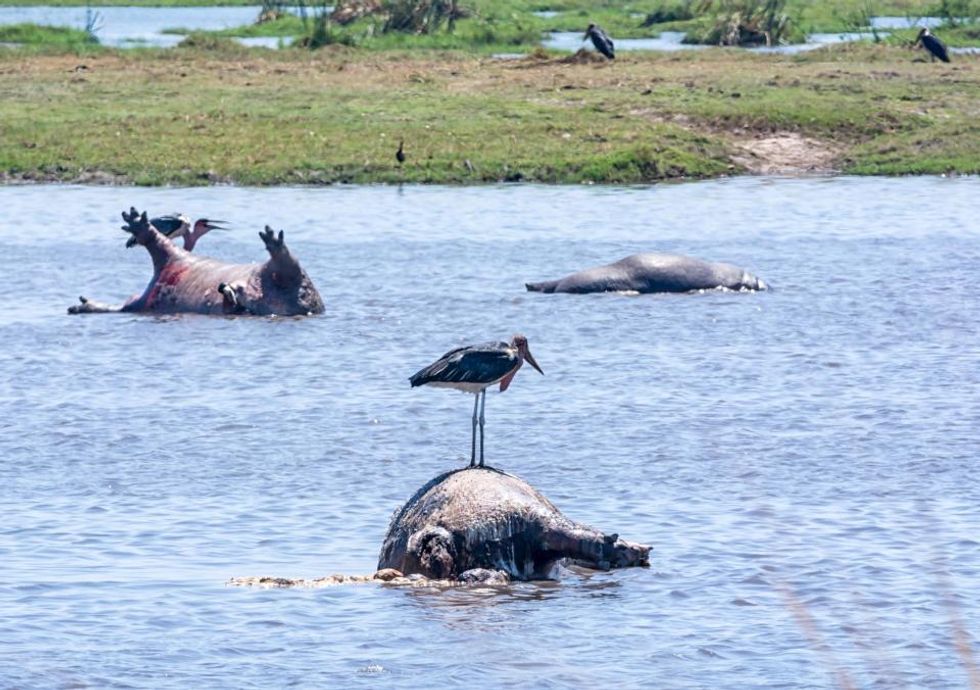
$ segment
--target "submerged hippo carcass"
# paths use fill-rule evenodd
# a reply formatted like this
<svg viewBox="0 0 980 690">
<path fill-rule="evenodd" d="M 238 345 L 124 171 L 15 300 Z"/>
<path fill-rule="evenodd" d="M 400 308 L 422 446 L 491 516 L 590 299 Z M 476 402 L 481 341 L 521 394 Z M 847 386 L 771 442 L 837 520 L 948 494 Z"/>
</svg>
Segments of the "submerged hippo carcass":
<svg viewBox="0 0 980 690">
<path fill-rule="evenodd" d="M 554 566 L 563 561 L 600 569 L 647 565 L 650 547 L 625 541 L 614 534 L 606 534 L 568 519 L 546 498 L 523 480 L 495 469 L 479 467 L 452 471 L 440 475 L 426 484 L 393 516 L 380 553 L 378 570 L 394 569 L 407 575 L 420 574 L 428 578 L 457 580 L 486 579 L 485 573 L 500 571 L 517 580 L 546 579 L 553 577 Z"/>
<path fill-rule="evenodd" d="M 642 253 L 629 256 L 614 263 L 577 272 L 560 279 L 535 283 L 526 283 L 527 290 L 532 292 L 557 293 L 632 292 L 645 293 L 678 293 L 720 288 L 735 290 L 764 290 L 768 287 L 761 279 L 736 266 L 725 263 L 708 262 L 685 256 L 662 253 Z"/>
<path fill-rule="evenodd" d="M 121 306 L 112 306 L 80 297 L 80 303 L 69 308 L 69 314 L 119 312 L 279 315 L 298 315 L 319 314 L 324 311 L 323 301 L 309 277 L 286 246 L 282 230 L 277 234 L 268 226 L 259 234 L 271 258 L 261 264 L 229 264 L 207 257 L 195 255 L 178 247 L 148 221 L 147 214 L 131 210 L 122 214 L 127 224 L 122 228 L 133 235 L 128 242 L 145 246 L 153 261 L 153 276 L 143 293 L 133 297 Z"/>
</svg>

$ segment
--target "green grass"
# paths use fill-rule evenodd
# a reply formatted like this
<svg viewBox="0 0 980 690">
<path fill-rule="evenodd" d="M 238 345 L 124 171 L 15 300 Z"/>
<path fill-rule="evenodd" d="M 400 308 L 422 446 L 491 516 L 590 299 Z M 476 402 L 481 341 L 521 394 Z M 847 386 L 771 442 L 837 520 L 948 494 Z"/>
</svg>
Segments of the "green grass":
<svg viewBox="0 0 980 690">
<path fill-rule="evenodd" d="M 975 47 L 980 45 L 980 23 L 961 26 L 936 28 L 933 32 L 948 46 L 953 47 Z M 918 33 L 918 29 L 903 31 L 896 31 L 889 39 L 892 43 L 901 44 L 910 44 L 914 42 Z"/>
<path fill-rule="evenodd" d="M 253 24 L 216 31 L 208 32 L 198 32 L 217 37 L 295 37 L 307 34 L 312 26 L 312 18 L 304 24 L 300 17 L 293 15 L 287 15 L 278 19 L 257 24 Z M 172 28 L 164 31 L 164 33 L 175 34 L 185 34 L 198 33 L 182 28 Z"/>
<path fill-rule="evenodd" d="M 396 71 L 401 80 L 390 88 L 342 81 L 328 89 L 305 68 L 289 77 L 242 82 L 229 76 L 217 81 L 212 70 L 180 76 L 152 75 L 162 66 L 149 60 L 145 75 L 126 69 L 127 79 L 77 85 L 59 78 L 38 81 L 27 102 L 4 98 L 0 168 L 15 174 L 34 170 L 43 176 L 71 177 L 89 170 L 103 170 L 141 184 L 195 184 L 217 180 L 262 184 L 317 182 L 449 182 L 532 179 L 546 181 L 639 181 L 680 175 L 703 176 L 724 172 L 717 143 L 712 157 L 699 152 L 708 142 L 675 126 L 653 123 L 626 123 L 592 109 L 566 111 L 564 105 L 502 98 L 500 94 L 473 92 L 445 98 L 445 75 L 419 64 L 417 72 Z M 401 169 L 394 160 L 395 139 L 402 137 L 408 141 L 409 162 Z M 589 140 L 601 126 L 606 146 Z M 141 98 L 127 101 L 127 89 L 139 89 Z M 73 102 L 72 108 L 58 106 L 64 99 Z M 100 67 L 93 76 L 110 76 Z"/>
<path fill-rule="evenodd" d="M 64 27 L 56 27 L 44 26 L 28 23 L 8 25 L 0 25 L 0 42 L 22 44 L 26 46 L 72 47 L 79 46 L 97 46 L 98 42 L 95 37 L 83 30 Z"/>
<path fill-rule="evenodd" d="M 420 50 L 424 51 L 439 50 L 470 51 L 484 54 L 519 50 L 531 51 L 540 44 L 541 32 L 533 26 L 491 18 L 475 18 L 461 21 L 453 34 L 443 31 L 426 35 L 416 35 L 392 32 L 385 34 L 380 32 L 380 26 L 371 20 L 361 20 L 345 27 L 330 23 L 329 31 L 336 42 L 376 51 Z M 214 36 L 235 37 L 286 37 L 301 38 L 310 34 L 316 21 L 311 17 L 304 23 L 298 16 L 288 15 L 272 21 L 210 32 Z M 191 33 L 185 29 L 176 28 L 166 32 L 179 34 Z"/>
<path fill-rule="evenodd" d="M 666 0 L 666 5 L 656 0 L 624 4 L 601 1 L 590 3 L 579 0 L 557 0 L 553 2 L 529 2 L 525 0 L 472 0 L 464 5 L 471 15 L 459 21 L 455 32 L 438 31 L 427 35 L 381 32 L 383 22 L 380 17 L 366 17 L 348 26 L 328 25 L 329 41 L 380 51 L 405 50 L 455 50 L 486 54 L 501 52 L 527 52 L 533 50 L 547 31 L 583 32 L 590 21 L 600 24 L 615 38 L 655 37 L 665 30 L 686 32 L 691 43 L 712 42 L 714 20 L 706 16 L 645 26 L 645 16 L 661 7 L 671 7 L 684 0 Z M 826 0 L 818 3 L 788 0 L 786 12 L 792 19 L 782 42 L 802 43 L 808 33 L 855 31 L 865 28 L 869 17 L 875 15 L 895 15 L 913 18 L 937 11 L 932 2 L 909 0 Z M 298 40 L 310 35 L 313 23 L 312 18 L 305 23 L 295 16 L 287 16 L 275 21 L 227 29 L 213 33 L 220 36 L 258 37 L 291 37 Z M 974 25 L 950 31 L 951 45 L 980 45 L 980 31 Z M 552 17 L 535 16 L 533 12 L 545 8 L 558 13 Z M 172 33 L 190 33 L 187 29 L 174 28 Z M 979 4 L 980 0 L 961 0 Z"/>
<path fill-rule="evenodd" d="M 738 172 L 737 146 L 774 131 L 795 132 L 839 148 L 839 168 L 852 173 L 980 172 L 980 58 L 964 59 L 951 66 L 929 64 L 902 47 L 852 46 L 794 57 L 750 55 L 735 49 L 668 55 L 632 55 L 611 64 L 540 59 L 508 63 L 453 53 L 375 52 L 341 46 L 319 50 L 251 51 L 224 39 L 173 50 L 106 51 L 85 60 L 89 70 L 76 74 L 74 54 L 33 56 L 21 50 L 0 51 L 0 170 L 17 179 L 77 180 L 95 171 L 140 184 L 396 182 L 480 182 L 506 180 L 557 182 L 645 182 L 682 177 L 708 177 Z M 407 163 L 399 167 L 393 155 L 399 139 L 406 140 Z"/>
<path fill-rule="evenodd" d="M 366 17 L 346 27 L 329 25 L 318 41 L 360 47 L 372 51 L 433 50 L 466 51 L 483 55 L 504 52 L 530 52 L 539 44 L 543 34 L 550 31 L 583 32 L 590 21 L 600 24 L 616 39 L 654 37 L 664 30 L 687 32 L 690 42 L 708 42 L 715 21 L 710 16 L 646 25 L 644 19 L 656 11 L 700 7 L 700 0 L 635 0 L 624 2 L 612 0 L 464 0 L 462 5 L 470 15 L 458 22 L 455 32 L 438 31 L 428 36 L 381 32 L 382 17 Z M 937 14 L 942 10 L 959 15 L 980 15 L 980 0 L 787 0 L 786 12 L 791 18 L 785 42 L 802 42 L 807 33 L 849 31 L 860 29 L 870 15 L 894 15 L 912 17 Z M 310 21 L 305 23 L 293 15 L 259 25 L 250 25 L 214 32 L 215 37 L 289 37 L 301 42 L 312 33 L 314 8 L 310 7 Z M 951 46 L 980 45 L 980 31 L 976 25 L 940 32 Z M 233 0 L 109 0 L 106 4 L 170 5 L 243 4 Z M 54 4 L 87 4 L 82 0 L 54 0 Z M 543 10 L 557 12 L 553 17 L 537 17 L 534 12 Z M 187 35 L 192 30 L 176 27 L 169 32 Z M 0 0 L 0 4 L 20 4 L 21 0 Z M 253 5 L 256 0 L 241 0 Z M 52 36 L 52 44 L 60 42 Z"/>
</svg>

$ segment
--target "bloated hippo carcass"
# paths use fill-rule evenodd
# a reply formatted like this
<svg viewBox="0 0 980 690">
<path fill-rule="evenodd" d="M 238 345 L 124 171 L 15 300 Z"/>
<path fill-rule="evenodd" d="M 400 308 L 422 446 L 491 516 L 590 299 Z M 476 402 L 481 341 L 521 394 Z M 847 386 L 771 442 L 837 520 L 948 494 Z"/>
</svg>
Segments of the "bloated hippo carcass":
<svg viewBox="0 0 980 690">
<path fill-rule="evenodd" d="M 418 573 L 428 578 L 466 581 L 491 579 L 486 574 L 503 570 L 512 580 L 550 579 L 557 563 L 564 560 L 599 569 L 647 565 L 650 547 L 625 541 L 614 534 L 606 534 L 568 519 L 546 498 L 523 480 L 495 469 L 479 467 L 452 471 L 440 475 L 423 486 L 393 517 L 380 554 L 378 570 L 391 568 L 407 575 Z"/>
<path fill-rule="evenodd" d="M 684 256 L 664 253 L 642 253 L 629 256 L 614 263 L 581 271 L 557 280 L 526 284 L 527 291 L 549 293 L 634 292 L 643 293 L 678 293 L 720 288 L 735 290 L 764 290 L 768 287 L 761 279 L 731 264 L 710 262 Z"/>
<path fill-rule="evenodd" d="M 120 312 L 281 315 L 300 315 L 319 314 L 324 311 L 323 301 L 309 277 L 285 245 L 282 230 L 277 235 L 268 225 L 260 235 L 271 258 L 262 264 L 229 264 L 185 251 L 174 244 L 148 221 L 147 214 L 132 209 L 122 217 L 128 224 L 122 228 L 133 234 L 129 242 L 145 246 L 153 261 L 154 274 L 143 293 L 133 297 L 121 306 L 112 306 L 81 297 L 80 303 L 69 308 L 69 314 Z"/>
</svg>

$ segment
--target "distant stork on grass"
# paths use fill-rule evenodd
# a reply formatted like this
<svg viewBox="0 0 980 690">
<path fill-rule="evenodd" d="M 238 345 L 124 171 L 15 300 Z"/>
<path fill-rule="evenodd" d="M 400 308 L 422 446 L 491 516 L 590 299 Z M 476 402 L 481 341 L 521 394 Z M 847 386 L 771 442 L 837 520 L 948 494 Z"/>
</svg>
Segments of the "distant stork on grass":
<svg viewBox="0 0 980 690">
<path fill-rule="evenodd" d="M 404 143 L 402 139 L 399 143 L 399 146 L 395 154 L 396 159 L 399 165 L 401 165 L 405 162 L 406 158 L 403 147 Z"/>
<path fill-rule="evenodd" d="M 603 29 L 594 23 L 590 23 L 582 40 L 590 39 L 595 49 L 609 59 L 614 59 L 615 57 L 613 40 L 605 33 Z"/>
<path fill-rule="evenodd" d="M 529 351 L 527 339 L 522 335 L 515 335 L 511 342 L 494 342 L 457 348 L 448 352 L 435 362 L 419 371 L 409 379 L 412 387 L 427 385 L 438 387 L 447 387 L 475 394 L 472 422 L 471 453 L 470 468 L 476 465 L 476 429 L 479 422 L 480 434 L 480 467 L 484 466 L 484 416 L 486 389 L 499 382 L 501 392 L 506 390 L 526 359 L 539 373 L 543 372 Z"/>
<path fill-rule="evenodd" d="M 931 34 L 928 28 L 923 28 L 918 35 L 916 41 L 913 45 L 921 44 L 930 54 L 930 61 L 934 61 L 936 58 L 948 64 L 950 60 L 947 48 L 942 41 L 935 36 Z"/>
</svg>

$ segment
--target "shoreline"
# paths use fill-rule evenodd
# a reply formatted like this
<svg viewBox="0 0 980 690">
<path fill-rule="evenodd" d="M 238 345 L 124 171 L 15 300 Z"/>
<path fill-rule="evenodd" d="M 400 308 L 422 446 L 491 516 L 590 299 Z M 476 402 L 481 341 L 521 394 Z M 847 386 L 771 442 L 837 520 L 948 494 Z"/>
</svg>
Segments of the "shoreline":
<svg viewBox="0 0 980 690">
<path fill-rule="evenodd" d="M 911 175 L 980 173 L 980 56 L 963 56 L 950 65 L 932 64 L 906 49 L 877 45 L 848 45 L 814 51 L 801 56 L 746 55 L 719 49 L 673 54 L 630 54 L 609 63 L 592 55 L 539 55 L 520 60 L 502 61 L 457 54 L 380 54 L 340 48 L 311 52 L 231 48 L 34 54 L 0 50 L 0 184 L 51 182 L 150 186 L 388 184 L 491 184 L 501 182 L 628 184 L 763 174 Z M 394 154 L 400 140 L 405 141 L 406 161 L 399 165 Z"/>
</svg>

